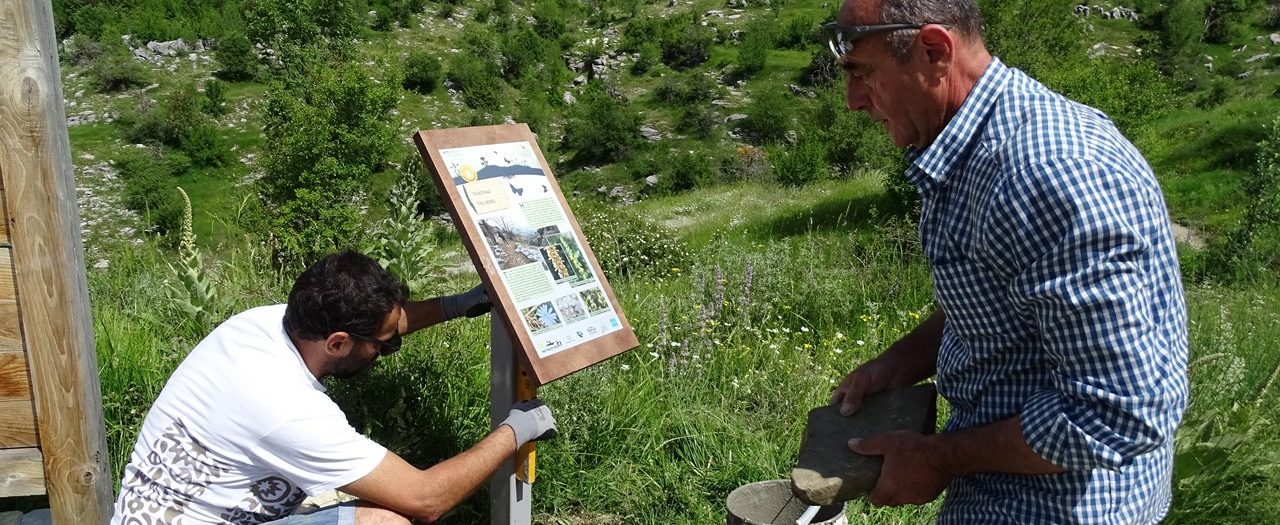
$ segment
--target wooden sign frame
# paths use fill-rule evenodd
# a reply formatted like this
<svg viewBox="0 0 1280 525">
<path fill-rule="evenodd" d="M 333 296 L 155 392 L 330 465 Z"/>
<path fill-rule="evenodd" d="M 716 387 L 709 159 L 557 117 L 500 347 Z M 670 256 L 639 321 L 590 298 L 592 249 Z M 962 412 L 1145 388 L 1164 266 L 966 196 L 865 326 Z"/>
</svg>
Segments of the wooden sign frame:
<svg viewBox="0 0 1280 525">
<path fill-rule="evenodd" d="M 467 249 L 513 341 L 517 343 L 535 388 L 632 349 L 639 343 L 529 128 L 524 124 L 419 131 L 413 136 Z"/>
</svg>

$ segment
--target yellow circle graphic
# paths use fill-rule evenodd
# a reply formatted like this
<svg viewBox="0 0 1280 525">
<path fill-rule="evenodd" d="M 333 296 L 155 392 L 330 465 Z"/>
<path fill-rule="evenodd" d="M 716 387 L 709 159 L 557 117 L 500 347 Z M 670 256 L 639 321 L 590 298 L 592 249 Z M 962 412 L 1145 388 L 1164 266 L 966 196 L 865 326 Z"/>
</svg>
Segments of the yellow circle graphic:
<svg viewBox="0 0 1280 525">
<path fill-rule="evenodd" d="M 472 182 L 478 179 L 477 171 L 469 164 L 463 164 L 458 167 L 459 175 L 465 182 Z"/>
</svg>

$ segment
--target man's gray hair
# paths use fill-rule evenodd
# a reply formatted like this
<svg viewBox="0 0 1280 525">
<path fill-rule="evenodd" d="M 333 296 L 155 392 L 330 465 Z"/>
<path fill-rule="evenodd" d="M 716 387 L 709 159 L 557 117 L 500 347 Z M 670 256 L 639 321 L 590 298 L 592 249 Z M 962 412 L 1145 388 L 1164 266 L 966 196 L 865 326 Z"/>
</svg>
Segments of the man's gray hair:
<svg viewBox="0 0 1280 525">
<path fill-rule="evenodd" d="M 982 17 L 975 0 L 881 0 L 880 23 L 936 23 L 946 25 L 966 37 L 981 38 Z M 887 38 L 893 57 L 900 62 L 905 61 L 915 34 L 907 31 L 893 31 Z"/>
</svg>

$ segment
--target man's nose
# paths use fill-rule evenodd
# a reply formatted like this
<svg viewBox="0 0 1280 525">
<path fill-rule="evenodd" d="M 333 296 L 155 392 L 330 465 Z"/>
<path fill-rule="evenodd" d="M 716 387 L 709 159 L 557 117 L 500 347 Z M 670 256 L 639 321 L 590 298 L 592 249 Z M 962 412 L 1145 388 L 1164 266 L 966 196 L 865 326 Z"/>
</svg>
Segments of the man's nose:
<svg viewBox="0 0 1280 525">
<path fill-rule="evenodd" d="M 852 111 L 866 111 L 870 103 L 867 93 L 865 83 L 856 77 L 851 75 L 847 77 L 846 90 L 846 98 L 847 108 Z"/>
</svg>

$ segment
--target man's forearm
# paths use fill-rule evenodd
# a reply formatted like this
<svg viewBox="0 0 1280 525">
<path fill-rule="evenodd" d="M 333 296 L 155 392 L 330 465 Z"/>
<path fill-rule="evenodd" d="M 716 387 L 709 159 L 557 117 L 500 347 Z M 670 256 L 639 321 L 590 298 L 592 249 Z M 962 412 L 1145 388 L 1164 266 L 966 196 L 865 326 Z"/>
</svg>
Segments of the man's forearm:
<svg viewBox="0 0 1280 525">
<path fill-rule="evenodd" d="M 1016 474 L 1045 474 L 1063 472 L 1062 468 L 1047 461 L 1037 454 L 1026 441 L 1021 430 L 1019 417 L 1015 416 L 986 425 L 958 431 L 929 436 L 931 460 L 937 468 L 954 476 L 960 476 L 982 472 L 996 472 Z"/>
<path fill-rule="evenodd" d="M 941 342 L 943 328 L 945 324 L 945 315 L 941 309 L 936 309 L 931 315 L 908 334 L 887 349 L 877 358 L 892 363 L 892 369 L 898 372 L 893 382 L 896 385 L 912 385 L 935 375 L 938 352 Z"/>
<path fill-rule="evenodd" d="M 409 334 L 419 330 L 446 321 L 439 297 L 425 300 L 409 302 L 404 305 L 404 322 L 400 328 L 400 333 Z"/>
</svg>

